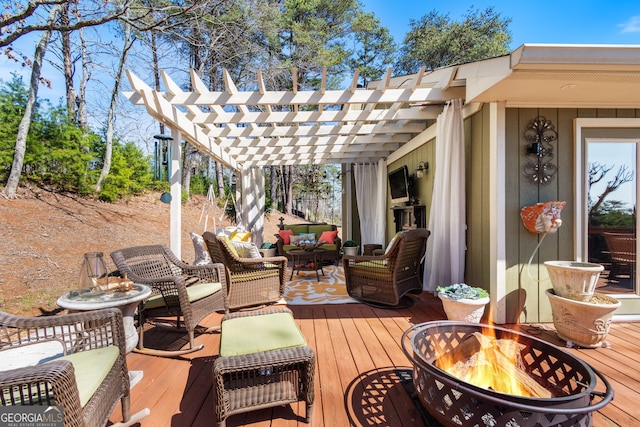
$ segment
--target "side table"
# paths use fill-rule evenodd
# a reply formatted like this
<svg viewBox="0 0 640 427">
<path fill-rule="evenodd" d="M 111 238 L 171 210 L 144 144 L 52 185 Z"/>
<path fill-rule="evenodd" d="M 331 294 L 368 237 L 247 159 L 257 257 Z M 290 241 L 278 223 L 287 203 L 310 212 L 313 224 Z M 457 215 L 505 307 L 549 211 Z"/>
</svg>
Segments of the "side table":
<svg viewBox="0 0 640 427">
<path fill-rule="evenodd" d="M 315 271 L 316 273 L 317 281 L 319 282 L 319 271 L 324 277 L 324 273 L 322 265 L 322 256 L 326 251 L 321 248 L 316 248 L 309 251 L 302 249 L 293 249 L 286 252 L 286 253 L 293 263 L 290 279 L 291 281 L 295 272 L 306 271 Z"/>
<path fill-rule="evenodd" d="M 132 290 L 124 292 L 114 291 L 101 291 L 80 293 L 77 291 L 71 291 L 59 297 L 56 304 L 63 308 L 74 311 L 84 311 L 116 307 L 122 311 L 124 329 L 126 341 L 126 351 L 128 355 L 136 346 L 139 338 L 137 330 L 134 323 L 134 317 L 136 309 L 139 303 L 150 296 L 152 291 L 151 287 L 143 284 L 134 284 Z M 129 371 L 131 388 L 143 378 L 143 371 Z"/>
<path fill-rule="evenodd" d="M 136 347 L 138 340 L 138 334 L 134 322 L 134 316 L 138 303 L 151 295 L 151 287 L 143 284 L 134 284 L 132 290 L 123 292 L 115 291 L 103 291 L 80 293 L 76 291 L 71 291 L 58 298 L 57 305 L 63 308 L 76 311 L 96 310 L 96 309 L 117 307 L 122 311 L 126 342 L 126 352 L 129 353 Z"/>
</svg>

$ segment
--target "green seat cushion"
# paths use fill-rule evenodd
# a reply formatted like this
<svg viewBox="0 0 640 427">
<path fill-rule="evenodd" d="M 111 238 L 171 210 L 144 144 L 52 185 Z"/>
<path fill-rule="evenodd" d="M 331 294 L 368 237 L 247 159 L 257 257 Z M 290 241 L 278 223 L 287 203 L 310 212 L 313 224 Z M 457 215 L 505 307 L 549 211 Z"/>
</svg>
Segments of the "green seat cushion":
<svg viewBox="0 0 640 427">
<path fill-rule="evenodd" d="M 61 357 L 54 360 L 67 360 L 72 363 L 74 369 L 74 373 L 78 388 L 81 406 L 84 407 L 104 380 L 116 361 L 120 353 L 118 347 L 113 345 L 106 347 L 84 351 Z"/>
<path fill-rule="evenodd" d="M 358 276 L 365 276 L 373 279 L 389 281 L 392 275 L 390 270 L 386 264 L 382 261 L 374 260 L 376 261 L 369 261 L 361 262 L 354 264 L 350 266 L 351 273 Z"/>
<path fill-rule="evenodd" d="M 272 350 L 297 347 L 306 345 L 306 341 L 290 313 L 271 313 L 269 314 L 241 317 L 225 320 L 221 324 L 220 356 L 225 357 L 249 354 Z"/>
<path fill-rule="evenodd" d="M 187 287 L 187 291 L 190 303 L 199 300 L 221 290 L 222 286 L 220 282 L 208 283 L 197 283 Z M 144 307 L 148 309 L 163 307 L 165 306 L 162 295 L 157 294 L 151 297 L 145 301 Z"/>
<path fill-rule="evenodd" d="M 333 227 L 332 225 L 308 225 L 308 233 L 313 233 L 315 234 L 317 239 L 319 239 L 322 234 L 322 232 L 327 231 L 332 231 Z"/>
</svg>

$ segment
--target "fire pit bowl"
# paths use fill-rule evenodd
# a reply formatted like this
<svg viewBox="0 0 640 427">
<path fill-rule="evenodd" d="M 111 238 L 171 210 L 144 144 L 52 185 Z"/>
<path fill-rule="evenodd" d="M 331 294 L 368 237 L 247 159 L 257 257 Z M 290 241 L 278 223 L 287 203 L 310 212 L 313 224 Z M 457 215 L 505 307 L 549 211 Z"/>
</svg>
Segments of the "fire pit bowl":
<svg viewBox="0 0 640 427">
<path fill-rule="evenodd" d="M 608 382 L 600 373 L 578 358 L 558 347 L 534 337 L 508 329 L 489 325 L 450 321 L 435 321 L 415 325 L 407 330 L 402 336 L 402 349 L 413 365 L 413 382 L 420 401 L 428 412 L 445 426 L 563 426 L 592 426 L 592 412 L 603 407 L 613 399 L 613 390 Z M 510 339 L 518 342 L 525 370 L 538 383 L 553 391 L 554 398 L 533 398 L 501 393 L 465 382 L 436 367 L 433 363 L 437 357 L 453 349 L 476 331 L 502 339 Z M 602 392 L 595 390 L 599 377 L 606 390 Z"/>
</svg>

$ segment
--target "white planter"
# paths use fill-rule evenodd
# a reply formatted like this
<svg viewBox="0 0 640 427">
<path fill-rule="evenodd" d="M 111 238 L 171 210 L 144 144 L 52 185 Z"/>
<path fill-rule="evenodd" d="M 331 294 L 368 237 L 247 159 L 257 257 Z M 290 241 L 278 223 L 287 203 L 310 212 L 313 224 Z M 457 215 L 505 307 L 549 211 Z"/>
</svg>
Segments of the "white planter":
<svg viewBox="0 0 640 427">
<path fill-rule="evenodd" d="M 490 301 L 489 297 L 481 298 L 476 300 L 472 299 L 452 299 L 438 292 L 438 296 L 442 302 L 444 310 L 449 320 L 462 321 L 472 323 L 479 323 L 484 313 L 485 307 Z"/>
<path fill-rule="evenodd" d="M 277 249 L 275 248 L 271 249 L 259 249 L 259 251 L 261 254 L 263 258 L 274 257 L 276 256 L 276 253 Z"/>
<path fill-rule="evenodd" d="M 579 346 L 592 348 L 600 346 L 607 336 L 614 311 L 621 305 L 620 301 L 604 294 L 594 293 L 590 302 L 578 301 L 556 295 L 553 290 L 549 289 L 545 291 L 551 305 L 553 321 L 558 337 L 566 341 L 571 341 Z"/>
<path fill-rule="evenodd" d="M 357 256 L 359 251 L 359 246 L 355 246 L 357 247 L 342 247 L 343 251 L 343 254 L 346 256 Z"/>
<path fill-rule="evenodd" d="M 593 296 L 600 274 L 605 268 L 600 264 L 572 261 L 547 261 L 543 263 L 547 269 L 555 294 L 562 297 L 582 301 L 588 301 Z"/>
</svg>

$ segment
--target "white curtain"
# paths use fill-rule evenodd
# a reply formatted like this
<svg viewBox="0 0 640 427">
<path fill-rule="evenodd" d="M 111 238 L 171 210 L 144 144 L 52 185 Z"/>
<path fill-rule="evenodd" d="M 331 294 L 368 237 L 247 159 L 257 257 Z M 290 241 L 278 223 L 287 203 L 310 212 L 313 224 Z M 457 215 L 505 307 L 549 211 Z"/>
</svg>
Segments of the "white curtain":
<svg viewBox="0 0 640 427">
<path fill-rule="evenodd" d="M 370 244 L 381 244 L 384 248 L 385 242 L 386 207 L 387 185 L 387 168 L 385 160 L 381 160 L 376 164 L 358 164 L 354 165 L 354 177 L 356 192 L 356 200 L 358 208 L 360 221 L 361 245 Z"/>
<path fill-rule="evenodd" d="M 265 196 L 264 173 L 262 168 L 256 167 L 246 169 L 242 170 L 241 181 L 241 196 L 237 198 L 241 202 L 235 207 L 241 211 L 235 214 L 240 220 L 240 225 L 252 233 L 252 240 L 259 247 L 263 242 L 265 203 Z"/>
<path fill-rule="evenodd" d="M 435 291 L 436 286 L 443 286 L 464 281 L 464 270 L 466 245 L 465 236 L 466 225 L 465 220 L 465 174 L 464 129 L 462 113 L 462 101 L 458 99 L 448 102 L 437 120 L 435 173 L 434 180 L 434 188 L 430 211 L 429 229 L 431 233 L 427 245 L 424 274 L 424 290 Z"/>
</svg>

